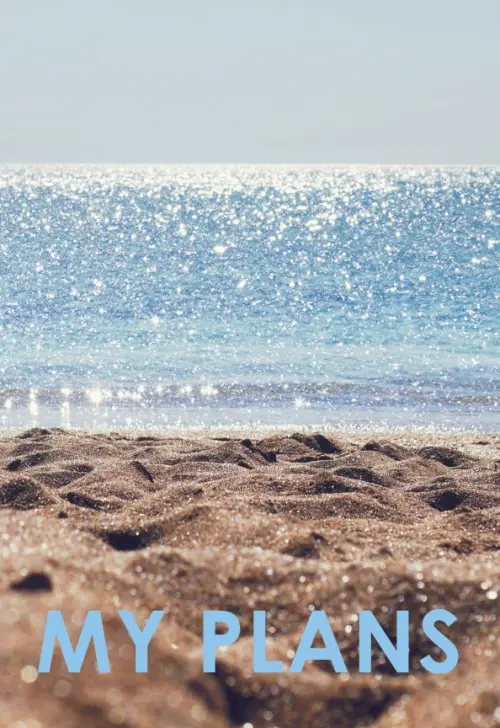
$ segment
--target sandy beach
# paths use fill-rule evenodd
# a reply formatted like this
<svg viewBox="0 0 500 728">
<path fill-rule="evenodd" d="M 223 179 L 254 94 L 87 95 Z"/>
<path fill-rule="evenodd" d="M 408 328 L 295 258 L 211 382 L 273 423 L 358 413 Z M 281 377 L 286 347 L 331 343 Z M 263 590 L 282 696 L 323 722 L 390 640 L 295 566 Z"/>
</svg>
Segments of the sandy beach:
<svg viewBox="0 0 500 728">
<path fill-rule="evenodd" d="M 500 562 L 500 435 L 442 435 L 323 433 L 204 432 L 180 435 L 92 434 L 74 431 L 36 429 L 0 437 L 0 724 L 9 728 L 95 727 L 258 728 L 386 726 L 457 728 L 493 726 L 500 722 L 499 626 Z M 326 610 L 350 672 L 337 676 L 328 662 L 309 663 L 301 674 L 252 674 L 252 610 L 268 611 L 268 657 L 290 663 L 311 609 Z M 99 676 L 90 654 L 80 675 L 70 675 L 58 652 L 50 675 L 36 675 L 47 610 L 62 610 L 75 644 L 87 610 L 98 609 L 103 612 L 112 673 Z M 382 653 L 374 652 L 374 675 L 357 673 L 356 614 L 371 608 L 389 635 L 394 635 L 396 610 L 411 610 L 411 674 L 397 675 Z M 446 676 L 432 676 L 420 668 L 419 657 L 433 651 L 420 628 L 421 616 L 433 608 L 448 608 L 458 619 L 450 629 L 460 653 L 459 666 Z M 243 630 L 239 641 L 220 655 L 216 675 L 202 673 L 202 613 L 209 608 L 237 613 Z M 118 616 L 118 609 L 131 609 L 140 624 L 154 608 L 167 613 L 149 647 L 149 674 L 135 675 L 133 646 Z"/>
</svg>

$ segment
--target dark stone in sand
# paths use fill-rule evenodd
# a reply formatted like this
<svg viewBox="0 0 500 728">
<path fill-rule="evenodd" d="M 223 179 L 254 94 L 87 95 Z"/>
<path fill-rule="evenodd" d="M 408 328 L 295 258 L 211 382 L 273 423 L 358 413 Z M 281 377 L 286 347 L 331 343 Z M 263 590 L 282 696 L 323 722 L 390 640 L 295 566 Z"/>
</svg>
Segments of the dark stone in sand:
<svg viewBox="0 0 500 728">
<path fill-rule="evenodd" d="M 150 483 L 154 482 L 154 478 L 153 477 L 149 471 L 140 461 L 136 460 L 135 460 L 131 462 L 133 465 L 139 473 L 143 475 Z"/>
<path fill-rule="evenodd" d="M 369 451 L 379 452 L 397 461 L 403 460 L 407 458 L 411 457 L 411 451 L 408 449 L 386 441 L 371 440 L 363 446 L 362 450 Z"/>
<path fill-rule="evenodd" d="M 43 428 L 32 428 L 24 432 L 17 436 L 18 439 L 26 439 L 42 437 L 46 437 L 52 435 L 51 430 Z"/>
<path fill-rule="evenodd" d="M 419 455 L 425 459 L 429 460 L 433 460 L 441 463 L 447 467 L 453 468 L 470 464 L 471 460 L 461 452 L 452 448 L 427 446 L 419 450 Z"/>
<path fill-rule="evenodd" d="M 467 495 L 458 491 L 446 490 L 437 495 L 437 496 L 430 501 L 430 505 L 437 510 L 442 511 L 449 511 L 454 510 L 466 500 Z"/>
<path fill-rule="evenodd" d="M 259 454 L 262 457 L 269 462 L 273 463 L 277 462 L 277 457 L 275 453 L 266 451 L 254 445 L 250 439 L 244 439 L 239 443 L 243 446 L 248 449 L 253 453 Z"/>
<path fill-rule="evenodd" d="M 342 448 L 330 440 L 320 433 L 315 433 L 310 436 L 305 435 L 301 433 L 293 433 L 291 438 L 311 448 L 324 454 L 340 454 L 343 452 Z"/>
<path fill-rule="evenodd" d="M 118 551 L 134 551 L 144 549 L 160 539 L 163 534 L 163 529 L 157 526 L 153 526 L 149 528 L 133 529 L 121 529 L 105 530 L 101 532 L 101 538 L 113 548 Z"/>
<path fill-rule="evenodd" d="M 50 592 L 53 588 L 52 582 L 49 576 L 41 572 L 32 572 L 19 581 L 15 582 L 11 585 L 11 590 L 34 592 L 43 591 Z"/>
<path fill-rule="evenodd" d="M 109 504 L 105 501 L 75 492 L 70 492 L 65 495 L 65 499 L 71 504 L 82 508 L 86 508 L 94 510 L 109 510 Z"/>
<path fill-rule="evenodd" d="M 45 489 L 30 478 L 20 478 L 10 481 L 4 485 L 0 485 L 0 505 L 6 506 L 20 510 L 27 510 L 39 507 L 53 503 L 54 500 Z"/>
<path fill-rule="evenodd" d="M 50 456 L 50 451 L 39 451 L 27 456 L 23 458 L 18 458 L 8 463 L 6 470 L 10 472 L 15 472 L 29 468 L 39 466 L 48 460 Z"/>
</svg>

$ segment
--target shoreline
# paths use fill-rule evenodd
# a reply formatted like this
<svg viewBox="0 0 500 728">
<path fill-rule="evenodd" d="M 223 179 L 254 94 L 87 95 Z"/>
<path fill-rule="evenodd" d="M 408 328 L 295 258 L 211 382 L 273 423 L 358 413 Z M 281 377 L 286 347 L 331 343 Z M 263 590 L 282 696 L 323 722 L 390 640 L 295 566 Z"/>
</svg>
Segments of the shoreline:
<svg viewBox="0 0 500 728">
<path fill-rule="evenodd" d="M 437 445 L 463 447 L 479 456 L 495 457 L 500 446 L 500 431 L 491 431 L 418 427 L 404 426 L 394 428 L 367 426 L 352 426 L 332 427 L 304 425 L 280 426 L 269 425 L 241 426 L 222 426 L 190 427 L 178 426 L 147 428 L 125 427 L 111 428 L 58 427 L 28 426 L 12 428 L 0 428 L 0 442 L 19 436 L 28 431 L 64 432 L 74 435 L 117 436 L 130 439 L 143 438 L 163 439 L 178 438 L 192 438 L 206 440 L 228 439 L 233 440 L 249 438 L 253 440 L 271 437 L 288 437 L 294 434 L 310 435 L 320 433 L 327 437 L 348 439 L 358 446 L 371 439 L 391 440 L 402 445 L 417 446 L 432 443 Z"/>
</svg>

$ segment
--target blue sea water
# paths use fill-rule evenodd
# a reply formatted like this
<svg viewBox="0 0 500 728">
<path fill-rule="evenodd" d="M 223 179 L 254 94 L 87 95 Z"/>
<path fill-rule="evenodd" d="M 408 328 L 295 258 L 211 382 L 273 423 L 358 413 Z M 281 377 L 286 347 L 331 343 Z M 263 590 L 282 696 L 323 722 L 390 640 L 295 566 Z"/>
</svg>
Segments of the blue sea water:
<svg viewBox="0 0 500 728">
<path fill-rule="evenodd" d="M 63 425 L 100 428 L 133 427 L 287 425 L 498 429 L 500 300 L 499 267 L 500 215 L 500 168 L 326 167 L 0 167 L 0 427 Z"/>
</svg>

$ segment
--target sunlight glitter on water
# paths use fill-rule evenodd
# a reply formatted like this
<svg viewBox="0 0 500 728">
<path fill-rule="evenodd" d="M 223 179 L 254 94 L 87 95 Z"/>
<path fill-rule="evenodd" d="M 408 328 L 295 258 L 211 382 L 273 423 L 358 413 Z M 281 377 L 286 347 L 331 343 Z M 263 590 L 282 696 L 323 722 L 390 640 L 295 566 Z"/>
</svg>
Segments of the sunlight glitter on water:
<svg viewBox="0 0 500 728">
<path fill-rule="evenodd" d="M 2 427 L 63 417 L 65 421 L 103 423 L 103 410 L 113 413 L 106 421 L 170 422 L 289 421 L 293 423 L 378 420 L 495 427 L 499 386 L 498 341 L 500 301 L 498 242 L 500 238 L 500 172 L 497 168 L 173 167 L 89 167 L 0 167 L 0 343 L 0 399 Z M 27 403 L 31 389 L 40 393 Z"/>
</svg>

